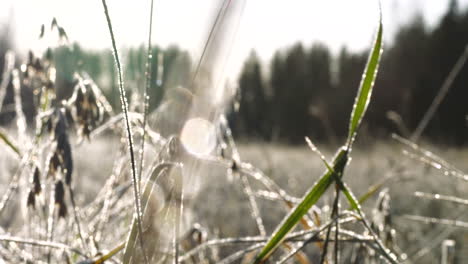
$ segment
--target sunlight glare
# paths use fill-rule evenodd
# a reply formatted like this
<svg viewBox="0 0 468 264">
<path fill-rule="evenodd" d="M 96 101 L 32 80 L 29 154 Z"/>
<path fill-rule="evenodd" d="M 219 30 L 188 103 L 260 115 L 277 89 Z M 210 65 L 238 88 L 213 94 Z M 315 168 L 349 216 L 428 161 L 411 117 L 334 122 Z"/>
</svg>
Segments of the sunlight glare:
<svg viewBox="0 0 468 264">
<path fill-rule="evenodd" d="M 214 125 L 209 121 L 205 119 L 201 118 L 192 118 L 187 121 L 184 126 L 182 130 L 180 138 L 183 145 L 190 153 L 198 155 L 205 155 L 210 153 L 214 148 L 216 144 L 215 129 Z"/>
</svg>

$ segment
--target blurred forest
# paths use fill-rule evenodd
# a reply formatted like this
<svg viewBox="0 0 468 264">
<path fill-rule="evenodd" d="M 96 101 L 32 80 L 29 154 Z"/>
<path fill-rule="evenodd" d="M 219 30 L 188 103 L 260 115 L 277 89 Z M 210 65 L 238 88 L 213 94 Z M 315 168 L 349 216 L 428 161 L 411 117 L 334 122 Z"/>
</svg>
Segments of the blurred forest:
<svg viewBox="0 0 468 264">
<path fill-rule="evenodd" d="M 302 143 L 305 135 L 324 143 L 336 141 L 344 137 L 347 130 L 347 123 L 368 51 L 352 52 L 344 48 L 335 56 L 324 43 L 315 43 L 308 47 L 298 43 L 290 47 L 277 51 L 270 62 L 262 62 L 253 50 L 245 63 L 238 79 L 239 107 L 232 107 L 237 111 L 230 114 L 229 119 L 236 136 L 268 141 L 272 140 L 293 143 Z M 434 28 L 429 28 L 421 16 L 415 17 L 412 22 L 400 28 L 391 45 L 386 45 L 370 109 L 365 121 L 366 132 L 377 137 L 387 136 L 389 132 L 397 132 L 406 136 L 414 130 L 453 67 L 464 51 L 468 43 L 468 10 L 459 10 L 456 0 L 452 0 L 447 12 Z M 77 71 L 85 71 L 104 91 L 112 105 L 119 106 L 116 78 L 111 51 L 86 51 L 75 43 L 68 46 L 61 46 L 54 51 L 54 60 L 57 66 L 57 93 L 62 99 L 70 95 L 74 84 L 73 73 Z M 468 143 L 468 66 L 464 66 L 424 133 L 425 137 L 435 142 L 451 144 L 460 146 Z M 153 52 L 153 69 L 163 66 L 162 82 L 158 81 L 158 70 L 153 71 L 151 81 L 150 106 L 152 110 L 158 106 L 165 91 L 173 87 L 189 85 L 194 63 L 187 52 L 174 46 L 164 49 L 155 46 Z M 129 92 L 143 90 L 146 47 L 131 48 L 124 51 L 126 85 Z M 12 87 L 8 87 L 0 115 L 0 124 L 6 124 L 14 118 Z M 0 32 L 0 73 L 4 66 L 4 55 L 7 49 L 14 49 L 9 28 L 4 27 Z M 34 116 L 25 103 L 24 110 L 28 117 Z M 28 103 L 28 91 L 23 91 L 24 100 Z"/>
<path fill-rule="evenodd" d="M 344 137 L 347 130 L 347 121 L 361 77 L 362 70 L 365 65 L 367 50 L 360 53 L 351 53 L 344 47 L 336 58 L 324 44 L 316 43 L 309 47 L 297 43 L 291 47 L 277 52 L 266 70 L 253 51 L 245 64 L 239 80 L 241 94 L 239 114 L 236 119 L 235 131 L 240 134 L 269 140 L 273 139 L 286 140 L 292 142 L 302 142 L 305 135 L 311 136 L 313 140 L 333 141 Z M 400 28 L 392 44 L 384 47 L 383 58 L 366 122 L 367 131 L 373 136 L 385 136 L 390 131 L 405 134 L 414 130 L 442 85 L 445 79 L 465 49 L 468 43 L 468 11 L 460 11 L 456 1 L 451 1 L 447 12 L 436 27 L 429 30 L 421 16 L 413 18 L 412 22 Z M 465 65 L 455 80 L 448 93 L 425 131 L 425 136 L 436 142 L 461 145 L 468 142 L 468 66 Z"/>
</svg>

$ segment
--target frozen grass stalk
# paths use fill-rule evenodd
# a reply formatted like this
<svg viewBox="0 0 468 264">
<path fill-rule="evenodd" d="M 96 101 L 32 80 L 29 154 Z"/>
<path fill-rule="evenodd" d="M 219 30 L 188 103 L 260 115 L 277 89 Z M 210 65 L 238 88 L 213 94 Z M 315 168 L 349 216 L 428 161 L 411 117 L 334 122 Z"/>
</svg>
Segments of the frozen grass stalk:
<svg viewBox="0 0 468 264">
<path fill-rule="evenodd" d="M 124 114 L 124 118 L 127 135 L 127 138 L 130 156 L 132 180 L 134 195 L 135 209 L 136 219 L 138 227 L 139 237 L 141 249 L 146 263 L 148 263 L 146 256 L 144 252 L 143 236 L 142 228 L 139 190 L 139 186 L 137 178 L 136 165 L 134 150 L 133 139 L 131 127 L 128 115 L 128 107 L 126 95 L 123 83 L 122 69 L 118 54 L 115 40 L 107 5 L 105 0 L 101 0 L 103 5 L 107 23 L 109 31 L 111 38 L 112 46 L 116 64 L 118 76 L 118 81 L 122 110 Z"/>
<path fill-rule="evenodd" d="M 152 44 L 151 39 L 152 35 L 153 13 L 153 8 L 154 0 L 151 0 L 150 8 L 149 27 L 147 54 L 146 70 L 145 73 L 146 77 L 145 81 L 144 100 L 143 124 L 143 131 L 140 149 L 140 160 L 138 173 L 138 184 L 140 184 L 143 168 L 144 162 L 144 158 L 145 142 L 147 131 L 146 124 L 147 126 L 147 117 L 149 109 L 149 91 L 151 86 L 152 60 Z"/>
</svg>

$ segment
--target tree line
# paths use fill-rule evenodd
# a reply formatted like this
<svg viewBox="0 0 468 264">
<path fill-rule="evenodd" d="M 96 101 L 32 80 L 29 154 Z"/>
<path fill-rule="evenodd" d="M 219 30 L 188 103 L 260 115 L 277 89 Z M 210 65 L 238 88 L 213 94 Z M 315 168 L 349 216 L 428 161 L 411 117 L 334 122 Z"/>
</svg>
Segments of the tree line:
<svg viewBox="0 0 468 264">
<path fill-rule="evenodd" d="M 276 52 L 266 68 L 253 50 L 245 63 L 239 78 L 240 106 L 238 115 L 233 117 L 234 131 L 239 135 L 267 140 L 278 140 L 296 143 L 303 142 L 304 136 L 309 136 L 315 140 L 328 142 L 343 138 L 347 131 L 348 119 L 366 60 L 368 51 L 360 52 L 351 52 L 344 48 L 335 57 L 325 44 L 316 43 L 306 48 L 301 42 L 290 47 Z M 424 22 L 422 16 L 415 17 L 412 22 L 400 28 L 392 44 L 386 46 L 368 115 L 365 122 L 366 131 L 371 135 L 379 137 L 394 132 L 409 136 L 415 129 L 457 61 L 461 56 L 468 45 L 468 11 L 460 11 L 457 2 L 452 0 L 440 23 L 431 29 Z M 459 145 L 467 143 L 468 135 L 468 66 L 464 66 L 453 82 L 449 91 L 432 118 L 423 134 L 427 138 L 434 141 Z"/>
<path fill-rule="evenodd" d="M 366 61 L 368 51 L 352 52 L 343 47 L 338 54 L 333 54 L 325 44 L 315 43 L 310 46 L 298 43 L 290 47 L 278 50 L 269 62 L 263 63 L 253 50 L 241 70 L 237 84 L 239 93 L 236 110 L 229 114 L 228 118 L 236 136 L 241 137 L 297 143 L 302 143 L 305 135 L 317 141 L 333 143 L 346 136 L 348 120 Z M 408 24 L 400 28 L 391 45 L 386 45 L 369 111 L 365 121 L 365 131 L 374 136 L 385 136 L 394 131 L 408 137 L 414 131 L 447 76 L 465 49 L 468 42 L 468 11 L 460 11 L 456 0 L 451 0 L 447 11 L 435 27 L 429 29 L 421 16 L 417 16 Z M 90 51 L 82 49 L 78 43 L 54 49 L 53 57 L 57 70 L 56 88 L 59 99 L 70 95 L 74 85 L 73 72 L 85 71 L 100 86 L 114 108 L 118 109 L 119 101 L 113 57 L 110 51 Z M 468 103 L 468 66 L 464 66 L 457 76 L 448 93 L 428 125 L 423 135 L 433 141 L 460 145 L 468 143 Z M 156 109 L 166 91 L 177 86 L 188 87 L 195 67 L 188 53 L 175 46 L 164 48 L 153 47 L 152 71 L 150 81 L 150 109 Z M 131 96 L 142 94 L 145 78 L 146 48 L 142 46 L 137 48 L 130 48 L 123 51 L 126 86 Z M 0 123 L 5 124 L 14 119 L 14 113 L 11 109 L 13 93 L 12 87 L 8 87 L 0 117 Z M 0 72 L 3 67 L 5 50 L 13 48 L 8 30 L 2 30 L 0 37 Z M 25 90 L 22 95 L 26 103 L 31 95 Z M 27 105 L 23 105 L 26 116 L 31 116 Z"/>
</svg>

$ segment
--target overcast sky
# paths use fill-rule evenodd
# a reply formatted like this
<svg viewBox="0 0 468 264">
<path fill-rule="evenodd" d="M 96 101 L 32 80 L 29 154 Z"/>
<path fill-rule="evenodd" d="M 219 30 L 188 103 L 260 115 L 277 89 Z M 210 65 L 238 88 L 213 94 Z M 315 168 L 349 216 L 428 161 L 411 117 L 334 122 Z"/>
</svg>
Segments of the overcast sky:
<svg viewBox="0 0 468 264">
<path fill-rule="evenodd" d="M 220 54 L 230 58 L 225 70 L 230 74 L 236 73 L 251 49 L 255 49 L 266 62 L 277 48 L 290 45 L 300 40 L 307 44 L 317 40 L 329 45 L 335 53 L 345 44 L 352 50 L 360 50 L 369 47 L 377 22 L 378 8 L 376 0 L 329 0 L 325 1 L 299 0 L 247 0 L 230 53 Z M 35 45 L 41 24 L 49 24 L 52 17 L 56 17 L 61 25 L 66 29 L 71 41 L 76 41 L 86 48 L 99 49 L 110 48 L 110 42 L 101 1 L 95 0 L 66 1 L 62 0 L 1 0 L 0 9 L 0 21 L 13 23 L 16 47 L 23 51 Z M 153 42 L 162 46 L 176 43 L 196 56 L 200 54 L 208 28 L 208 20 L 216 9 L 217 0 L 190 1 L 186 0 L 155 0 Z M 116 33 L 117 42 L 120 47 L 138 46 L 146 42 L 148 31 L 148 18 L 149 0 L 122 1 L 110 0 L 108 4 Z M 383 0 L 384 28 L 387 42 L 391 40 L 392 34 L 398 26 L 407 21 L 417 12 L 421 12 L 429 24 L 435 24 L 448 7 L 448 0 Z M 468 0 L 459 0 L 461 7 L 466 8 Z"/>
</svg>

